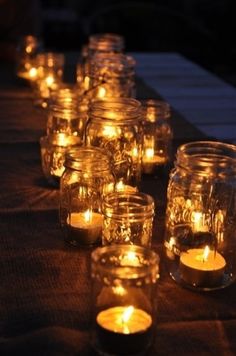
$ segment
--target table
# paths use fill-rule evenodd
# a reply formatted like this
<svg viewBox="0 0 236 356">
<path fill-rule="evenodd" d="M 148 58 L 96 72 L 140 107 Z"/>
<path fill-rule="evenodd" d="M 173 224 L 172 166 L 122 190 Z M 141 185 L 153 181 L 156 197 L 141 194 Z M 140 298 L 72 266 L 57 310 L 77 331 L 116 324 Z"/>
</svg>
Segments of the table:
<svg viewBox="0 0 236 356">
<path fill-rule="evenodd" d="M 5 66 L 0 69 L 0 163 L 1 167 L 0 182 L 0 234 L 1 238 L 0 259 L 0 355 L 18 354 L 27 355 L 92 355 L 89 345 L 89 320 L 91 287 L 89 274 L 91 250 L 87 249 L 74 249 L 64 244 L 58 218 L 59 191 L 47 186 L 42 173 L 40 162 L 39 137 L 45 133 L 46 112 L 33 107 L 30 88 L 22 85 L 14 76 L 12 68 Z M 182 288 L 172 281 L 166 271 L 163 250 L 164 216 L 168 175 L 166 171 L 154 177 L 145 178 L 142 183 L 142 190 L 151 194 L 155 198 L 156 212 L 153 236 L 153 249 L 161 255 L 161 275 L 158 285 L 157 299 L 158 301 L 156 339 L 149 355 L 234 355 L 236 351 L 236 283 L 225 290 L 209 293 L 196 293 Z M 147 85 L 143 78 L 138 78 L 138 98 L 153 98 L 163 94 L 155 81 L 157 74 L 152 68 L 156 68 L 156 62 L 161 69 L 169 62 L 185 67 L 191 63 L 177 54 L 136 54 L 139 61 L 138 73 L 141 77 L 144 66 L 148 68 L 154 89 Z M 190 140 L 207 139 L 203 132 L 194 126 L 173 106 L 174 147 Z M 68 58 L 76 58 L 69 53 Z M 207 94 L 203 94 L 207 102 Z M 231 90 L 235 96 L 236 90 Z"/>
</svg>

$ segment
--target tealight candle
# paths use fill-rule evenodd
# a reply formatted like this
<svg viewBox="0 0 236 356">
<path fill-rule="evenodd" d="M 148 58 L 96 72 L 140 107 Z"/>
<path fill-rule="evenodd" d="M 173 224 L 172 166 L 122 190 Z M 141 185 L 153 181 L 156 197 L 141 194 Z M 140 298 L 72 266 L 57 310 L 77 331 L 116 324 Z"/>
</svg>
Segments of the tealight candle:
<svg viewBox="0 0 236 356">
<path fill-rule="evenodd" d="M 156 166 L 163 164 L 166 162 L 166 158 L 164 157 L 159 156 L 155 155 L 154 149 L 152 148 L 146 148 L 143 155 L 142 160 L 143 166 L 142 164 L 142 169 L 144 173 L 148 174 L 152 173 Z"/>
<path fill-rule="evenodd" d="M 75 244 L 87 245 L 91 245 L 97 243 L 101 237 L 103 219 L 101 214 L 88 209 L 85 212 L 71 213 L 70 217 L 67 218 L 67 227 L 70 243 Z"/>
<path fill-rule="evenodd" d="M 193 286 L 202 287 L 210 287 L 217 286 L 220 282 L 223 276 L 226 264 L 224 257 L 216 251 L 211 251 L 207 245 L 204 249 L 202 248 L 190 249 L 186 252 L 182 253 L 180 257 L 180 275 L 182 279 L 188 284 Z"/>
<path fill-rule="evenodd" d="M 108 352 L 114 354 L 134 354 L 141 350 L 145 349 L 146 346 L 150 337 L 152 322 L 152 316 L 143 310 L 130 305 L 131 306 L 117 306 L 106 309 L 98 313 L 96 320 L 97 326 L 97 330 L 99 337 L 99 341 Z"/>
</svg>

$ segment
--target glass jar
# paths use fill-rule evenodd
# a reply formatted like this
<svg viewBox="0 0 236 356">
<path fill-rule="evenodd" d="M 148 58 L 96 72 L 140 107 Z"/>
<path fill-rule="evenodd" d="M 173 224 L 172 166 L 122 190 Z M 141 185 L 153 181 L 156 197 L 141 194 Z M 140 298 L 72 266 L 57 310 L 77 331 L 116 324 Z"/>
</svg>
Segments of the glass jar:
<svg viewBox="0 0 236 356">
<path fill-rule="evenodd" d="M 166 233 L 165 244 L 169 271 L 172 278 L 183 285 L 194 289 L 207 290 L 222 288 L 232 283 L 236 277 L 236 146 L 220 142 L 202 141 L 184 144 L 178 148 L 175 167 L 170 176 L 167 196 L 168 200 L 166 214 Z"/>
<path fill-rule="evenodd" d="M 64 69 L 64 60 L 65 62 L 64 54 L 60 53 L 48 52 L 44 52 L 46 53 L 41 53 L 36 56 L 34 63 L 36 74 L 34 81 L 32 83 L 34 98 L 34 104 L 43 108 L 49 107 L 48 106 L 51 98 L 53 94 L 57 90 L 58 90 L 62 82 L 63 75 Z"/>
<path fill-rule="evenodd" d="M 16 70 L 16 73 L 18 77 L 28 80 L 32 80 L 34 77 L 34 75 L 35 71 L 31 69 L 34 68 L 33 61 L 33 60 L 38 52 L 43 49 L 42 48 L 42 43 L 39 38 L 36 37 L 31 35 L 28 35 L 21 37 L 17 47 Z"/>
<path fill-rule="evenodd" d="M 85 102 L 79 102 L 78 98 L 74 99 L 70 96 L 61 96 L 54 100 L 54 104 L 50 105 L 48 112 L 47 127 L 47 135 L 62 133 L 69 135 L 77 136 L 82 144 L 84 137 L 85 125 L 87 121 L 88 111 L 88 104 Z"/>
<path fill-rule="evenodd" d="M 69 151 L 66 157 L 65 164 L 65 171 L 61 179 L 60 190 L 60 222 L 64 231 L 65 241 L 75 246 L 84 245 L 91 245 L 101 243 L 102 225 L 103 220 L 101 212 L 102 199 L 107 194 L 113 191 L 115 184 L 115 179 L 111 167 L 110 159 L 102 149 L 91 147 L 81 147 L 77 149 Z"/>
<path fill-rule="evenodd" d="M 80 138 L 75 136 L 69 135 L 64 134 L 66 133 L 61 133 L 57 134 L 53 134 L 46 136 L 40 137 L 41 157 L 41 161 L 43 173 L 47 180 L 49 184 L 55 187 L 59 186 L 60 179 L 64 171 L 65 167 L 64 168 L 65 155 L 68 150 L 73 147 L 81 144 Z"/>
<path fill-rule="evenodd" d="M 149 195 L 142 193 L 128 193 L 116 192 L 105 196 L 102 206 L 102 210 L 104 218 L 102 236 L 102 244 L 104 245 L 117 243 L 122 244 L 132 244 L 150 247 L 151 246 L 153 222 L 155 207 L 153 198 Z"/>
<path fill-rule="evenodd" d="M 91 105 L 88 120 L 85 131 L 86 144 L 92 146 L 103 148 L 111 155 L 114 167 L 117 183 L 121 182 L 125 185 L 136 187 L 140 184 L 141 171 L 142 137 L 141 111 L 140 113 L 141 106 L 140 102 L 134 99 L 128 98 L 110 98 L 110 99 L 94 101 Z"/>
<path fill-rule="evenodd" d="M 122 53 L 124 49 L 124 38 L 118 34 L 106 33 L 100 33 L 98 34 L 94 34 L 89 37 L 88 45 L 83 48 L 82 55 L 82 63 L 77 63 L 77 81 L 78 85 L 83 86 L 86 91 L 89 87 L 90 77 L 86 74 L 90 73 L 90 63 L 94 55 L 100 53 L 106 54 L 111 53 Z"/>
<path fill-rule="evenodd" d="M 142 164 L 142 171 L 147 174 L 154 173 L 157 168 L 166 165 L 170 161 L 171 157 L 171 151 L 173 134 L 171 125 L 169 120 L 171 115 L 170 108 L 169 104 L 162 100 L 149 99 L 142 101 L 143 117 L 143 141 Z"/>
<path fill-rule="evenodd" d="M 156 321 L 156 288 L 159 271 L 159 258 L 157 254 L 150 249 L 138 246 L 122 245 L 113 245 L 95 249 L 92 254 L 91 259 L 91 272 L 93 281 L 92 286 L 92 316 L 91 339 L 93 348 L 101 355 L 146 355 L 152 343 L 153 339 Z"/>
<path fill-rule="evenodd" d="M 111 53 L 105 54 L 101 53 L 93 56 L 90 62 L 89 71 L 86 75 L 89 79 L 88 86 L 88 91 L 90 98 L 95 99 L 100 99 L 112 97 L 135 97 L 135 61 L 133 57 L 122 54 L 115 53 Z"/>
</svg>

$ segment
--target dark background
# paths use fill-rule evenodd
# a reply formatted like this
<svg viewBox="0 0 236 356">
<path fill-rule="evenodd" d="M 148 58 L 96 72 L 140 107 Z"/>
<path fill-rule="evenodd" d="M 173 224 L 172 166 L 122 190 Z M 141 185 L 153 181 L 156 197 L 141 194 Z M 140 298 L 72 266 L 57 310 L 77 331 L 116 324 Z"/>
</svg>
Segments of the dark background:
<svg viewBox="0 0 236 356">
<path fill-rule="evenodd" d="M 232 84 L 236 84 L 235 64 L 236 58 L 236 43 L 235 39 L 236 31 L 236 0 L 133 0 L 41 0 L 43 24 L 42 33 L 46 46 L 58 50 L 79 50 L 91 33 L 102 32 L 114 32 L 123 35 L 126 41 L 126 51 L 176 51 L 181 53 L 219 75 Z"/>
</svg>

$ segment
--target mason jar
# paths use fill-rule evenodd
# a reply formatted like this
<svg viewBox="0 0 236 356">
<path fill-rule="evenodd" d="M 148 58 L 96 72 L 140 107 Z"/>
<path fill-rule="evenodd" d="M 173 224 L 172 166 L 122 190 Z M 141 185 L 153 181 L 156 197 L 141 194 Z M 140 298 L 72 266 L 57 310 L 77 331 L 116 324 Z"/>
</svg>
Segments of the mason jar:
<svg viewBox="0 0 236 356">
<path fill-rule="evenodd" d="M 173 133 L 171 125 L 170 120 L 171 113 L 169 104 L 162 100 L 151 99 L 147 99 L 142 101 L 143 120 L 143 140 L 142 163 L 142 171 L 147 174 L 154 173 L 157 168 L 166 165 L 171 159 L 171 153 Z"/>
<path fill-rule="evenodd" d="M 201 141 L 184 144 L 178 148 L 175 167 L 171 173 L 168 188 L 167 198 L 165 247 L 169 271 L 173 279 L 184 286 L 201 290 L 210 290 L 226 287 L 236 279 L 236 146 L 219 142 Z"/>
<path fill-rule="evenodd" d="M 94 250 L 91 257 L 92 293 L 92 300 L 91 305 L 92 311 L 91 340 L 92 346 L 98 354 L 110 356 L 113 355 L 128 355 L 139 356 L 146 355 L 152 345 L 156 324 L 157 288 L 157 282 L 159 275 L 159 256 L 153 251 L 147 248 L 139 246 L 123 245 L 112 245 L 110 246 L 100 247 Z"/>
<path fill-rule="evenodd" d="M 64 69 L 64 65 L 65 59 L 64 54 L 60 53 L 50 52 L 45 52 L 37 55 L 34 61 L 35 71 L 36 69 L 36 75 L 34 80 L 32 83 L 34 98 L 34 104 L 43 108 L 47 108 L 49 104 L 50 100 L 54 92 L 59 89 L 60 85 L 62 84 Z"/>
<path fill-rule="evenodd" d="M 107 33 L 97 33 L 99 34 L 94 34 L 90 36 L 87 46 L 83 47 L 82 52 L 82 62 L 77 63 L 77 81 L 78 85 L 84 87 L 85 90 L 87 90 L 90 84 L 90 78 L 88 74 L 90 71 L 90 65 L 94 55 L 100 53 L 106 54 L 111 53 L 109 54 L 116 53 L 122 53 L 124 49 L 124 40 L 123 36 L 117 34 Z"/>
<path fill-rule="evenodd" d="M 140 182 L 141 172 L 142 137 L 141 108 L 140 102 L 131 98 L 110 98 L 108 99 L 95 101 L 91 104 L 85 131 L 85 136 L 86 144 L 90 146 L 99 147 L 105 149 L 111 156 L 118 185 L 121 181 L 124 186 L 138 187 Z"/>
<path fill-rule="evenodd" d="M 135 97 L 135 63 L 134 57 L 119 53 L 100 53 L 94 55 L 90 62 L 90 66 L 86 75 L 89 79 L 88 88 L 89 97 L 92 99 L 100 99 L 112 97 Z"/>
<path fill-rule="evenodd" d="M 87 121 L 88 113 L 88 103 L 86 102 L 79 101 L 77 97 L 70 96 L 68 90 L 62 90 L 62 93 L 54 99 L 54 104 L 50 105 L 48 110 L 47 125 L 47 135 L 62 133 L 69 135 L 77 136 L 82 144 L 84 138 L 85 126 Z"/>
<path fill-rule="evenodd" d="M 41 158 L 42 169 L 45 177 L 50 185 L 55 187 L 59 187 L 60 179 L 65 169 L 64 165 L 65 157 L 66 152 L 71 148 L 75 146 L 81 145 L 81 141 L 80 141 L 79 137 L 71 135 L 66 134 L 61 132 L 62 133 L 52 134 L 40 138 Z"/>
<path fill-rule="evenodd" d="M 153 198 L 147 194 L 138 192 L 134 193 L 115 192 L 105 196 L 102 206 L 102 210 L 104 218 L 102 236 L 102 245 L 115 244 L 130 244 L 151 247 L 152 237 L 153 222 L 155 207 Z"/>
<path fill-rule="evenodd" d="M 65 163 L 65 171 L 60 182 L 60 222 L 64 232 L 65 241 L 75 246 L 90 245 L 101 243 L 102 227 L 103 219 L 101 209 L 102 201 L 105 195 L 114 190 L 115 180 L 111 165 L 110 159 L 104 151 L 98 148 L 90 147 L 81 147 L 71 150 L 67 153 Z"/>
</svg>

